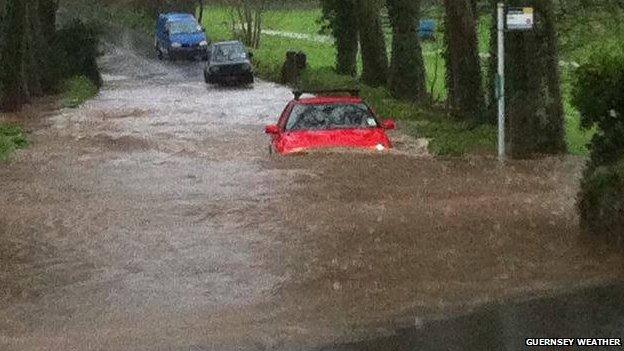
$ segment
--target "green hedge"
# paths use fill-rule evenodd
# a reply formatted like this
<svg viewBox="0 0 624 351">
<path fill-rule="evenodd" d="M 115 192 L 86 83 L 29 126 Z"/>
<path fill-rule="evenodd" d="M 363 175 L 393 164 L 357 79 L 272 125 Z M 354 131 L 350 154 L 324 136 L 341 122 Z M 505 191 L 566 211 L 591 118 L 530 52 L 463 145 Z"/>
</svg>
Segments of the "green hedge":
<svg viewBox="0 0 624 351">
<path fill-rule="evenodd" d="M 614 165 L 598 167 L 594 169 L 588 169 L 582 182 L 579 206 L 581 217 L 581 227 L 584 233 L 599 237 L 605 238 L 611 243 L 621 246 L 624 244 L 624 159 L 618 163 Z"/>
<path fill-rule="evenodd" d="M 594 54 L 587 63 L 581 66 L 575 73 L 575 85 L 572 102 L 581 113 L 581 127 L 587 129 L 594 129 L 598 130 L 591 142 L 591 157 L 584 175 L 579 196 L 579 208 L 581 220 L 581 226 L 585 233 L 606 238 L 611 242 L 621 245 L 624 241 L 624 49 L 619 45 L 605 47 Z"/>
</svg>

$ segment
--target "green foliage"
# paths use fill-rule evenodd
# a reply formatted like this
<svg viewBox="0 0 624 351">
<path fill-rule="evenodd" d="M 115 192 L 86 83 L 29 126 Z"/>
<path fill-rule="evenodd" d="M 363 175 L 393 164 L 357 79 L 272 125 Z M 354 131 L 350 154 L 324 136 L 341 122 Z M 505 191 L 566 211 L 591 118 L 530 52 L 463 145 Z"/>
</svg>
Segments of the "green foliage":
<svg viewBox="0 0 624 351">
<path fill-rule="evenodd" d="M 262 45 L 258 50 L 254 51 L 254 61 L 256 70 L 260 76 L 273 81 L 279 81 L 281 72 L 281 68 L 283 64 L 288 51 L 301 51 L 305 52 L 308 58 L 308 65 L 310 69 L 315 71 L 318 69 L 333 68 L 333 64 L 335 49 L 331 44 L 319 43 L 303 40 L 295 40 L 271 36 L 264 36 L 262 40 Z"/>
<path fill-rule="evenodd" d="M 98 88 L 91 80 L 84 76 L 76 76 L 65 81 L 62 88 L 62 106 L 68 108 L 76 108 L 86 101 L 98 94 Z"/>
<path fill-rule="evenodd" d="M 624 23 L 622 19 L 624 15 L 624 2 L 620 0 L 566 0 L 558 7 L 557 14 L 560 44 L 562 50 L 569 59 L 582 63 L 586 61 L 595 50 L 599 50 L 604 44 L 619 44 L 624 36 Z"/>
<path fill-rule="evenodd" d="M 566 140 L 568 148 L 568 152 L 573 155 L 585 156 L 589 155 L 589 144 L 595 133 L 596 128 L 585 129 L 581 127 L 580 114 L 576 107 L 572 104 L 573 74 L 575 70 L 571 68 L 564 68 L 562 78 L 562 83 L 563 99 L 566 122 Z"/>
<path fill-rule="evenodd" d="M 266 29 L 287 31 L 289 32 L 311 34 L 319 34 L 320 26 L 319 21 L 323 15 L 323 10 L 317 8 L 301 9 L 284 9 L 282 4 L 280 7 L 266 12 L 263 17 L 263 27 Z"/>
<path fill-rule="evenodd" d="M 591 159 L 584 174 L 579 197 L 579 207 L 582 228 L 586 233 L 604 237 L 615 243 L 624 244 L 624 50 L 621 46 L 606 45 L 593 54 L 590 59 L 575 72 L 575 83 L 572 102 L 581 113 L 581 126 L 586 129 L 597 129 L 591 144 Z"/>
<path fill-rule="evenodd" d="M 597 128 L 599 132 L 594 137 L 592 141 L 592 166 L 608 165 L 620 160 L 624 153 L 624 49 L 620 46 L 608 45 L 593 55 L 589 61 L 581 66 L 575 73 L 575 83 L 572 102 L 581 113 L 581 126 L 586 129 Z"/>
<path fill-rule="evenodd" d="M 435 155 L 439 155 L 462 156 L 466 154 L 490 154 L 495 147 L 497 140 L 495 127 L 490 125 L 481 125 L 475 126 L 469 122 L 458 122 L 442 119 L 421 121 L 412 125 L 412 134 L 421 137 L 432 138 L 429 147 L 429 151 Z"/>
<path fill-rule="evenodd" d="M 584 233 L 590 235 L 602 238 L 613 244 L 621 246 L 624 244 L 624 159 L 610 166 L 601 166 L 593 169 L 589 168 L 586 171 L 581 186 L 581 191 L 579 197 L 579 209 L 581 220 L 581 227 Z"/>
<path fill-rule="evenodd" d="M 8 157 L 12 151 L 19 149 L 25 148 L 28 144 L 27 140 L 23 134 L 21 128 L 15 125 L 7 124 L 0 124 L 0 161 L 5 161 Z"/>
</svg>

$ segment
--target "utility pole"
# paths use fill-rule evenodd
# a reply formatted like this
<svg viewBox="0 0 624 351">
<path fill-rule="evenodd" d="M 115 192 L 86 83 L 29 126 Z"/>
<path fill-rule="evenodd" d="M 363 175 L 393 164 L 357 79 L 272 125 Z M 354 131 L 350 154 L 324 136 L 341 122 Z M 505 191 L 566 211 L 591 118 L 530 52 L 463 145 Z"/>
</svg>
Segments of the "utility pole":
<svg viewBox="0 0 624 351">
<path fill-rule="evenodd" d="M 498 66 L 497 77 L 498 87 L 497 91 L 498 105 L 498 157 L 500 162 L 504 162 L 506 157 L 505 124 L 505 6 L 502 2 L 498 4 Z"/>
</svg>

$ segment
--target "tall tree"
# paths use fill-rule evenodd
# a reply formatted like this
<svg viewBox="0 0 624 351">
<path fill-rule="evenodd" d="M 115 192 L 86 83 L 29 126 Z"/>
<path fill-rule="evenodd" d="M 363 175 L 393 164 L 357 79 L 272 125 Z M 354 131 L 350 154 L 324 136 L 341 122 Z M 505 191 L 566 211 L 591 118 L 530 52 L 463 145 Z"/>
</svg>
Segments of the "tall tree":
<svg viewBox="0 0 624 351">
<path fill-rule="evenodd" d="M 76 75 L 84 75 L 92 79 L 97 84 L 100 78 L 96 63 L 98 33 L 91 26 L 65 27 L 65 33 L 57 36 L 56 23 L 56 14 L 58 7 L 58 0 L 0 0 L 6 5 L 3 20 L 0 24 L 0 90 L 0 110 L 17 110 L 32 98 L 52 91 L 61 80 Z"/>
<path fill-rule="evenodd" d="M 444 0 L 445 12 L 445 54 L 447 70 L 446 78 L 448 93 L 448 102 L 454 117 L 477 120 L 485 120 L 485 101 L 482 83 L 482 77 L 477 36 L 477 20 L 476 7 L 473 0 Z"/>
<path fill-rule="evenodd" d="M 49 42 L 53 42 L 54 36 L 56 29 L 56 15 L 58 10 L 59 4 L 59 0 L 39 0 L 39 13 L 40 25 L 41 31 L 45 38 Z"/>
<path fill-rule="evenodd" d="M 356 4 L 355 0 L 321 0 L 323 12 L 323 17 L 327 22 L 332 34 L 335 39 L 336 52 L 336 71 L 340 74 L 355 76 L 357 73 L 357 56 L 359 48 L 359 43 L 358 38 L 359 34 L 358 27 L 358 18 L 355 14 Z"/>
<path fill-rule="evenodd" d="M 552 0 L 509 0 L 509 6 L 532 6 L 535 11 L 535 26 L 533 30 L 518 32 L 508 32 L 506 36 L 506 82 L 507 116 L 509 123 L 509 147 L 511 155 L 516 158 L 529 157 L 538 154 L 558 154 L 566 151 L 564 124 L 564 117 L 560 84 L 559 62 L 553 5 Z"/>
<path fill-rule="evenodd" d="M 6 0 L 6 11 L 3 23 L 3 45 L 0 51 L 0 81 L 3 85 L 2 89 L 3 93 L 0 97 L 0 109 L 11 111 L 17 110 L 21 105 L 29 100 L 29 95 L 24 68 L 24 59 L 26 47 L 23 42 L 26 22 L 26 1 L 22 0 Z"/>
<path fill-rule="evenodd" d="M 6 0 L 0 0 L 0 19 L 1 21 L 4 17 L 6 9 Z"/>
<path fill-rule="evenodd" d="M 35 43 L 36 50 L 35 57 L 40 82 L 43 92 L 48 92 L 52 90 L 61 78 L 61 68 L 64 62 L 59 58 L 60 52 L 53 52 L 56 38 L 56 16 L 59 4 L 58 0 L 37 0 L 37 14 L 33 13 L 33 27 L 33 39 Z"/>
<path fill-rule="evenodd" d="M 41 78 L 42 68 L 39 64 L 40 55 L 39 57 L 41 40 L 40 34 L 39 9 L 39 0 L 24 0 L 25 10 L 25 18 L 23 35 L 22 39 L 24 48 L 22 59 L 22 64 L 26 90 L 29 96 L 40 96 L 44 93 L 41 83 Z"/>
<path fill-rule="evenodd" d="M 363 65 L 362 80 L 367 84 L 374 87 L 387 84 L 388 74 L 388 59 L 384 33 L 380 17 L 381 3 L 379 0 L 357 0 L 357 10 L 355 13 L 358 17 L 361 52 Z"/>
<path fill-rule="evenodd" d="M 417 101 L 425 101 L 427 97 L 426 88 L 426 78 L 421 46 L 418 34 L 418 26 L 420 15 L 420 0 L 387 0 L 387 5 L 390 19 L 393 29 L 392 55 L 390 68 L 389 87 L 394 97 L 411 99 Z"/>
<path fill-rule="evenodd" d="M 244 44 L 253 48 L 258 48 L 260 44 L 263 22 L 263 15 L 266 4 L 266 0 L 229 0 L 228 3 L 230 6 L 230 15 L 232 19 L 233 28 L 241 38 Z"/>
<path fill-rule="evenodd" d="M 203 23 L 203 19 L 205 6 L 205 1 L 203 0 L 198 0 L 198 5 L 199 9 L 198 14 L 198 20 L 200 24 Z"/>
</svg>

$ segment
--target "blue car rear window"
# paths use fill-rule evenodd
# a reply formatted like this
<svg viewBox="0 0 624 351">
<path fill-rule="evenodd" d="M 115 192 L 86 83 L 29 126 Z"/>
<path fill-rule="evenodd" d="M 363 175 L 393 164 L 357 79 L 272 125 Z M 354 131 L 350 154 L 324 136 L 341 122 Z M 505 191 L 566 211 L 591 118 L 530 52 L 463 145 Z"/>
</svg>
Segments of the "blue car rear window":
<svg viewBox="0 0 624 351">
<path fill-rule="evenodd" d="M 169 30 L 170 34 L 190 34 L 199 32 L 201 29 L 197 23 L 192 21 L 178 21 L 174 22 L 169 22 L 167 26 Z"/>
</svg>

